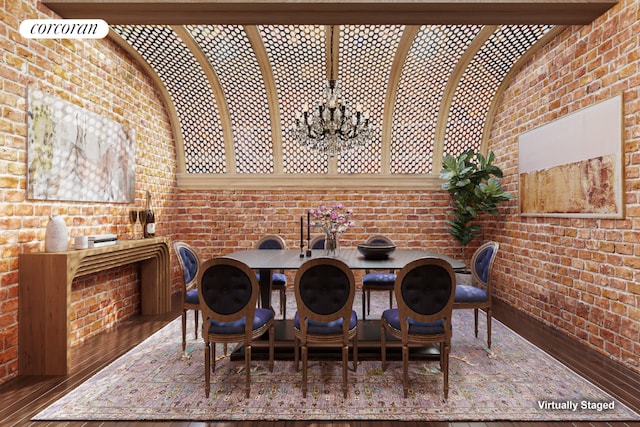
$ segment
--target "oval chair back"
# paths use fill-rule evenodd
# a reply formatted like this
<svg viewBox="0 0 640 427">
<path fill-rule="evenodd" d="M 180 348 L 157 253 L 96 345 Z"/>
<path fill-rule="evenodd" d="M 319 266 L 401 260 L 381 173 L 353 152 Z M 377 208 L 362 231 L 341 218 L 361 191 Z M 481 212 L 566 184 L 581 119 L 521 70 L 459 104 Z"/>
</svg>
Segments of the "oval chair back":
<svg viewBox="0 0 640 427">
<path fill-rule="evenodd" d="M 294 318 L 295 354 L 295 364 L 297 370 L 299 358 L 298 353 L 299 346 L 302 351 L 303 373 L 302 390 L 305 397 L 307 390 L 307 373 L 308 347 L 313 345 L 342 347 L 343 383 L 343 393 L 346 398 L 348 388 L 347 383 L 348 357 L 349 340 L 353 342 L 354 371 L 357 367 L 357 317 L 353 307 L 355 292 L 355 280 L 351 269 L 343 262 L 337 259 L 320 257 L 305 262 L 297 272 L 296 277 L 295 295 L 298 309 Z"/>
<path fill-rule="evenodd" d="M 201 262 L 196 250 L 188 244 L 182 241 L 175 241 L 172 245 L 177 256 L 178 262 L 183 272 L 183 279 L 181 288 L 182 298 L 182 351 L 186 352 L 186 319 L 188 310 L 194 310 L 194 321 L 195 325 L 194 330 L 195 338 L 197 339 L 199 304 L 199 300 L 197 286 L 197 277 Z"/>
<path fill-rule="evenodd" d="M 315 237 L 311 240 L 310 245 L 311 249 L 324 249 L 326 237 L 324 235 L 320 235 Z"/>
<path fill-rule="evenodd" d="M 273 313 L 270 309 L 256 308 L 259 291 L 259 287 L 255 274 L 246 264 L 234 259 L 219 257 L 203 262 L 198 278 L 198 288 L 201 298 L 200 308 L 203 318 L 203 329 L 202 334 L 205 341 L 205 393 L 208 398 L 210 389 L 210 371 L 215 369 L 215 343 L 243 343 L 245 356 L 246 396 L 250 395 L 250 383 L 251 341 L 269 331 L 269 368 L 273 369 Z M 209 368 L 213 360 L 213 368 Z"/>
<path fill-rule="evenodd" d="M 471 260 L 471 284 L 467 285 L 458 285 L 454 305 L 454 309 L 474 309 L 474 328 L 475 336 L 478 337 L 478 317 L 480 309 L 485 310 L 486 314 L 487 336 L 487 347 L 491 349 L 491 326 L 492 316 L 491 293 L 491 281 L 493 265 L 498 252 L 499 244 L 493 241 L 489 241 L 480 246 L 474 253 Z"/>
<path fill-rule="evenodd" d="M 394 290 L 397 302 L 398 308 L 386 310 L 382 315 L 381 324 L 382 366 L 384 371 L 386 367 L 386 332 L 400 339 L 402 344 L 403 370 L 403 387 L 404 397 L 408 397 L 408 370 L 409 344 L 426 345 L 440 343 L 440 364 L 443 374 L 443 385 L 444 399 L 448 399 L 448 365 L 451 337 L 451 320 L 456 284 L 455 274 L 450 264 L 443 260 L 435 258 L 421 258 L 408 264 L 398 272 Z"/>
</svg>

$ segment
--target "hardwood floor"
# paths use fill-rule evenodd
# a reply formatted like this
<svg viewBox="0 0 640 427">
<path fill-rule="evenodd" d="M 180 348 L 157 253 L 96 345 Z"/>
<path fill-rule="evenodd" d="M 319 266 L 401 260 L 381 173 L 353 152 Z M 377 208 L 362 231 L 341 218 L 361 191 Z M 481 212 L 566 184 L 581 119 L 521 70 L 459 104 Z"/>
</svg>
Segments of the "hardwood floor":
<svg viewBox="0 0 640 427">
<path fill-rule="evenodd" d="M 180 302 L 174 298 L 172 313 L 156 317 L 137 316 L 130 320 L 125 321 L 112 330 L 101 334 L 72 350 L 72 368 L 69 376 L 42 377 L 36 376 L 19 376 L 0 387 L 0 426 L 26 426 L 43 427 L 47 426 L 88 427 L 107 426 L 134 427 L 160 425 L 171 427 L 204 427 L 208 426 L 231 427 L 379 427 L 391 425 L 388 421 L 355 421 L 333 422 L 299 421 L 197 422 L 180 421 L 166 422 L 30 422 L 31 417 L 89 378 L 98 371 L 180 315 Z M 598 426 L 625 426 L 640 425 L 637 423 L 592 423 L 586 422 L 570 423 L 544 422 L 540 423 L 524 422 L 452 422 L 394 422 L 392 426 L 411 427 L 479 427 L 573 426 L 577 427 Z M 495 316 L 500 320 L 517 322 L 521 330 L 517 331 L 534 343 L 541 346 L 553 337 L 545 336 L 544 330 L 537 330 L 535 325 L 529 325 L 504 309 L 499 307 Z M 639 411 L 638 399 L 633 388 L 625 390 L 624 384 L 600 384 L 593 378 L 589 378 L 594 382 L 621 399 L 635 410 Z M 564 350 L 566 359 L 574 359 L 574 348 Z M 584 369 L 593 369 L 589 361 L 581 360 Z M 600 368 L 600 376 L 607 377 L 606 369 Z M 558 349 L 557 336 L 550 344 Z M 587 371 L 584 376 L 589 377 Z"/>
</svg>

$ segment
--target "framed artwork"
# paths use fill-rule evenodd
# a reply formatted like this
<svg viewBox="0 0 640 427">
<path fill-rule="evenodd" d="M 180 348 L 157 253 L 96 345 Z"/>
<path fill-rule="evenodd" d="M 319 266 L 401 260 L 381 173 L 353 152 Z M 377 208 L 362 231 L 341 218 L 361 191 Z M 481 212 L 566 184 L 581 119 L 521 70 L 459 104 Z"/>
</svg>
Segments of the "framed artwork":
<svg viewBox="0 0 640 427">
<path fill-rule="evenodd" d="M 600 218 L 624 218 L 623 127 L 623 109 L 622 94 L 588 107 L 521 135 L 519 139 L 519 194 L 521 215 L 532 216 L 587 217 Z"/>
<path fill-rule="evenodd" d="M 27 117 L 28 133 L 28 147 L 27 198 L 35 200 L 51 200 L 132 203 L 134 199 L 135 159 L 135 140 L 133 135 L 127 135 L 119 123 L 33 88 L 29 88 Z"/>
</svg>

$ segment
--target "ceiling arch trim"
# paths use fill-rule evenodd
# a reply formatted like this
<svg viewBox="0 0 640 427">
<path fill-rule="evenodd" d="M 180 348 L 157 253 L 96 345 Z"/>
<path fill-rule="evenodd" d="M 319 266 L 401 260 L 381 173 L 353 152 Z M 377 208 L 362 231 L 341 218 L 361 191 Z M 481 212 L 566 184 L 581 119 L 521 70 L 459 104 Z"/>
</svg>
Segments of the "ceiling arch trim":
<svg viewBox="0 0 640 427">
<path fill-rule="evenodd" d="M 280 106 L 273 72 L 269 58 L 265 48 L 261 34 L 256 26 L 243 26 L 257 60 L 263 79 L 265 87 L 268 104 L 269 115 L 272 128 L 271 134 L 272 138 L 273 165 L 274 173 L 282 173 L 283 169 L 282 152 L 282 130 Z"/>
<path fill-rule="evenodd" d="M 381 143 L 382 147 L 381 154 L 381 172 L 384 174 L 390 174 L 391 152 L 391 143 L 393 131 L 393 121 L 397 92 L 404 65 L 408 54 L 420 29 L 420 26 L 406 26 L 398 45 L 392 66 L 383 109 L 384 113 L 382 124 L 382 130 Z"/>
<path fill-rule="evenodd" d="M 229 110 L 224 93 L 221 87 L 220 82 L 211 65 L 199 46 L 195 41 L 187 28 L 182 26 L 172 26 L 172 28 L 182 40 L 193 55 L 200 65 L 210 84 L 219 113 L 221 124 L 222 135 L 224 143 L 224 150 L 226 162 L 226 172 L 232 174 L 236 173 L 235 166 L 235 153 L 233 147 L 233 136 Z M 185 171 L 185 165 L 182 165 L 182 170 Z"/>
<path fill-rule="evenodd" d="M 446 130 L 451 112 L 451 108 L 457 88 L 467 69 L 482 47 L 493 34 L 498 27 L 493 25 L 483 27 L 458 62 L 448 81 L 441 103 L 437 120 L 437 126 L 435 136 L 434 165 L 434 170 L 440 170 L 442 166 L 442 160 L 445 153 L 445 146 L 444 148 Z"/>
<path fill-rule="evenodd" d="M 530 58 L 552 39 L 568 27 L 561 25 L 555 26 L 548 31 L 521 56 L 520 56 L 502 80 L 492 100 L 488 110 L 487 117 L 483 131 L 481 143 L 479 151 L 486 154 L 488 151 L 488 143 L 490 136 L 491 129 L 495 120 L 496 114 L 504 93 L 520 70 Z"/>
<path fill-rule="evenodd" d="M 160 93 L 161 100 L 167 112 L 176 147 L 177 172 L 184 172 L 185 157 L 184 156 L 184 142 L 180 124 L 180 120 L 170 94 L 156 71 L 139 52 L 135 49 L 112 28 L 110 28 L 108 36 L 112 40 L 132 57 L 144 70 Z"/>
</svg>

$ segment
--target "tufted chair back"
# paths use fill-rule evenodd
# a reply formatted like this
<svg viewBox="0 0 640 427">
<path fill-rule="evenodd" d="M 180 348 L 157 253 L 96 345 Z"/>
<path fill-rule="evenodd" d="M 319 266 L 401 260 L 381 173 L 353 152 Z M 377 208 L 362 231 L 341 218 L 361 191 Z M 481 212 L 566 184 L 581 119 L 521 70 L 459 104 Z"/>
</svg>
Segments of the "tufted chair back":
<svg viewBox="0 0 640 427">
<path fill-rule="evenodd" d="M 395 292 L 402 328 L 409 324 L 402 319 L 410 319 L 417 322 L 435 322 L 443 320 L 450 325 L 452 311 L 456 285 L 455 274 L 450 264 L 443 260 L 434 258 L 423 258 L 411 262 L 398 272 L 395 288 Z"/>
<path fill-rule="evenodd" d="M 253 328 L 253 322 L 259 290 L 259 286 L 255 275 L 246 264 L 234 259 L 222 257 L 218 257 L 207 261 L 203 265 L 198 284 L 202 302 L 201 307 L 204 319 L 214 320 L 218 322 L 231 322 L 246 318 L 246 333 L 250 333 Z"/>
<path fill-rule="evenodd" d="M 187 289 L 191 288 L 195 283 L 197 277 L 200 261 L 195 249 L 186 243 L 178 241 L 174 243 L 174 249 L 178 256 L 178 260 L 184 275 L 184 284 Z"/>
<path fill-rule="evenodd" d="M 314 258 L 303 265 L 298 271 L 296 279 L 296 297 L 300 304 L 298 308 L 301 319 L 307 318 L 314 321 L 325 322 L 336 320 L 342 317 L 346 318 L 345 327 L 348 327 L 355 293 L 355 280 L 352 272 L 344 262 L 333 258 Z"/>
</svg>

